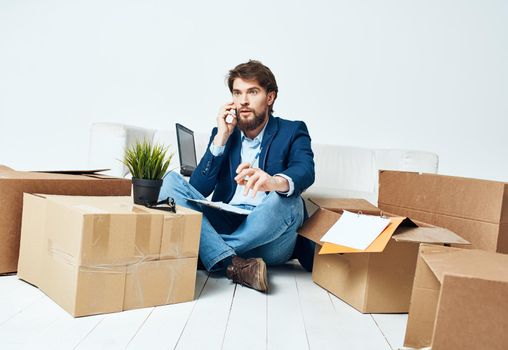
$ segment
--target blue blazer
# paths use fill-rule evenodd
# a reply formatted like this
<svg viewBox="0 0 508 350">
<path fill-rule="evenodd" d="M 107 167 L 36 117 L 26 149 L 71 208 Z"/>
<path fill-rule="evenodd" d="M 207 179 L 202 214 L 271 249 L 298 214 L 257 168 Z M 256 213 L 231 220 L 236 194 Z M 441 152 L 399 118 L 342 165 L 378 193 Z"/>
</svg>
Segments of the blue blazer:
<svg viewBox="0 0 508 350">
<path fill-rule="evenodd" d="M 259 161 L 259 167 L 270 175 L 281 173 L 287 175 L 293 180 L 294 186 L 293 196 L 298 196 L 314 182 L 315 176 L 313 154 L 311 147 L 311 140 L 305 123 L 301 121 L 292 121 L 270 116 L 263 136 Z M 218 129 L 214 128 L 204 155 L 191 177 L 190 182 L 203 196 L 207 197 L 213 192 L 212 201 L 230 202 L 234 195 L 237 185 L 235 180 L 236 170 L 241 161 L 241 133 L 237 127 L 228 140 L 222 155 L 215 157 L 209 149 Z"/>
</svg>

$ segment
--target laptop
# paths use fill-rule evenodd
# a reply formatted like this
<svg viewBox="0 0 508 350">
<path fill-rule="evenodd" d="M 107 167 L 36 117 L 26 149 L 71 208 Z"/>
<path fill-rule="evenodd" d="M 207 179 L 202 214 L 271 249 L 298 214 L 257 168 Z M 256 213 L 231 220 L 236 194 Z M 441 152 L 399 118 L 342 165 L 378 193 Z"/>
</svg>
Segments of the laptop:
<svg viewBox="0 0 508 350">
<path fill-rule="evenodd" d="M 179 155 L 180 161 L 180 173 L 184 176 L 190 176 L 195 169 L 197 165 L 196 153 L 195 148 L 194 132 L 191 130 L 176 122 L 176 129 L 178 148 Z"/>
</svg>

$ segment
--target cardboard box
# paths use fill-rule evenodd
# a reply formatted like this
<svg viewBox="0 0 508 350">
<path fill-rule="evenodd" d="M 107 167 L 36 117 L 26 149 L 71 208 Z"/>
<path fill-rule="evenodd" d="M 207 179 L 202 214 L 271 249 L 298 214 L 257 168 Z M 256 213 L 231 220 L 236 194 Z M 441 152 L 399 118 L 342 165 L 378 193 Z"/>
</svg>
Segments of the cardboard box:
<svg viewBox="0 0 508 350">
<path fill-rule="evenodd" d="M 480 349 L 499 350 L 507 348 L 508 340 L 508 277 L 508 256 L 487 251 L 441 247 L 437 246 L 421 245 L 419 253 L 404 345 L 410 347 L 418 348 L 431 346 L 433 350 L 447 350 L 451 349 L 472 350 Z"/>
<path fill-rule="evenodd" d="M 85 175 L 26 172 L 19 172 L 2 166 L 0 172 L 0 274 L 15 272 L 18 263 L 18 259 L 23 199 L 23 192 L 36 193 L 107 196 L 114 195 L 131 195 L 131 180 L 114 178 L 94 173 L 89 173 Z"/>
<path fill-rule="evenodd" d="M 508 253 L 508 183 L 431 174 L 391 171 L 380 171 L 379 180 L 379 208 L 395 214 L 405 216 L 434 225 L 450 229 L 472 243 L 471 248 L 503 253 Z"/>
<path fill-rule="evenodd" d="M 467 244 L 467 242 L 449 230 L 424 225 L 420 226 L 407 218 L 393 217 L 393 221 L 365 251 L 361 251 L 328 243 L 323 243 L 319 240 L 333 225 L 340 217 L 344 207 L 350 211 L 359 212 L 354 206 L 362 207 L 362 213 L 366 210 L 380 213 L 379 209 L 362 200 L 345 200 L 338 200 L 334 203 L 326 202 L 327 208 L 320 207 L 304 224 L 299 230 L 299 234 L 317 243 L 316 253 L 314 257 L 314 266 L 312 274 L 313 281 L 329 291 L 363 313 L 399 313 L 408 312 L 410 296 L 413 282 L 419 243 L 424 242 L 438 244 Z M 325 202 L 313 201 L 318 205 Z"/>
<path fill-rule="evenodd" d="M 4 165 L 0 164 L 0 171 L 12 171 L 15 170 L 11 168 Z"/>
<path fill-rule="evenodd" d="M 131 197 L 85 197 L 24 194 L 24 203 L 18 277 L 38 287 L 73 316 L 82 316 L 193 300 L 202 213 L 178 206 L 176 214 L 134 205 Z"/>
<path fill-rule="evenodd" d="M 362 199 L 344 198 L 311 197 L 307 197 L 306 200 L 306 207 L 310 216 L 320 208 L 338 212 L 342 213 L 343 210 L 359 212 L 369 215 L 378 215 L 381 213 L 380 209 L 375 206 L 366 200 Z"/>
</svg>

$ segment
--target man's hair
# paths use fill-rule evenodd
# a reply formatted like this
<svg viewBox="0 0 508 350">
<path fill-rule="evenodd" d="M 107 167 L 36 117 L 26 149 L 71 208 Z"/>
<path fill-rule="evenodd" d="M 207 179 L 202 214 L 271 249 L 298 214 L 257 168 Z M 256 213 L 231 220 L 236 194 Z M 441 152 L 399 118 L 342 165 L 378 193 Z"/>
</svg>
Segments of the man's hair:
<svg viewBox="0 0 508 350">
<path fill-rule="evenodd" d="M 275 77 L 269 68 L 264 65 L 259 61 L 255 60 L 249 60 L 248 62 L 237 65 L 234 69 L 230 70 L 227 77 L 227 81 L 230 92 L 234 91 L 233 90 L 233 83 L 236 78 L 240 78 L 246 80 L 253 80 L 257 81 L 260 86 L 266 90 L 267 94 L 271 92 L 275 92 L 274 103 L 278 93 L 278 88 Z M 273 102 L 269 107 L 269 113 L 271 114 L 273 111 Z"/>
</svg>

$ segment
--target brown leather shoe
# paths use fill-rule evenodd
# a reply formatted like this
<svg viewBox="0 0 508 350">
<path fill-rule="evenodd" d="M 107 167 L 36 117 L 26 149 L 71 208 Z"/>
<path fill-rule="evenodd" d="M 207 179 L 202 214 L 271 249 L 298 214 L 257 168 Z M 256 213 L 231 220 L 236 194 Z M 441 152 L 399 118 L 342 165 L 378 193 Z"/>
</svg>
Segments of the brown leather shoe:
<svg viewBox="0 0 508 350">
<path fill-rule="evenodd" d="M 228 278 L 233 280 L 233 282 L 238 283 L 265 293 L 268 289 L 267 276 L 267 272 L 266 265 L 262 258 L 256 258 L 244 259 L 234 255 L 232 259 L 232 264 L 227 267 L 226 273 Z"/>
</svg>

